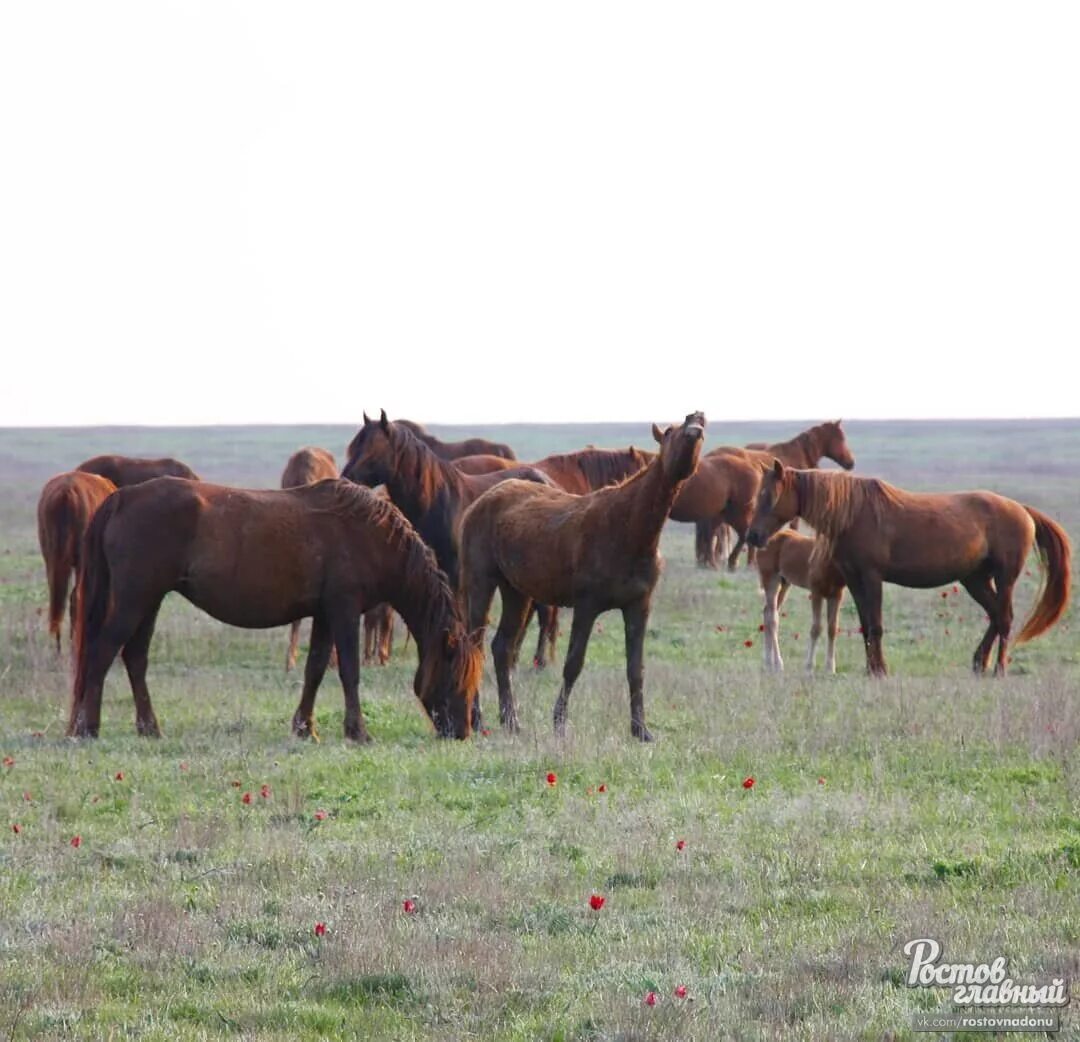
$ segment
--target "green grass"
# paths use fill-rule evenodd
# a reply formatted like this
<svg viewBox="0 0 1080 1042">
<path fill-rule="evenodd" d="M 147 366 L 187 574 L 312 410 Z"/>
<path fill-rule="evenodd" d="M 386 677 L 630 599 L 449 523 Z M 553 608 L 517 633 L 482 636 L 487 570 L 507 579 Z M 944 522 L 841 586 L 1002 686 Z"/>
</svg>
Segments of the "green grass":
<svg viewBox="0 0 1080 1042">
<path fill-rule="evenodd" d="M 340 687 L 329 676 L 317 707 L 324 742 L 306 745 L 287 736 L 300 678 L 282 674 L 286 633 L 235 631 L 206 618 L 176 597 L 167 602 L 151 652 L 150 686 L 165 738 L 138 740 L 125 676 L 118 665 L 110 676 L 100 741 L 75 745 L 62 737 L 70 677 L 43 633 L 44 577 L 34 540 L 33 501 L 46 476 L 102 449 L 176 453 L 218 480 L 272 485 L 291 447 L 319 440 L 339 450 L 348 432 L 268 430 L 228 432 L 0 432 L 0 459 L 10 490 L 0 511 L 0 755 L 14 758 L 0 780 L 0 1039 L 172 1039 L 911 1039 L 910 1013 L 947 1005 L 947 992 L 907 989 L 903 942 L 927 934 L 942 941 L 947 959 L 980 962 L 1004 953 L 1017 980 L 1080 975 L 1080 697 L 1074 612 L 1046 637 L 1018 650 L 1006 681 L 976 680 L 967 671 L 982 615 L 966 595 L 887 589 L 885 641 L 893 676 L 868 682 L 851 604 L 844 606 L 838 676 L 805 678 L 799 668 L 810 617 L 805 598 L 789 597 L 780 639 L 790 672 L 776 678 L 760 672 L 760 598 L 750 573 L 711 574 L 692 567 L 690 532 L 673 526 L 646 647 L 646 709 L 658 742 L 646 748 L 630 741 L 620 619 L 603 616 L 571 704 L 569 737 L 556 742 L 549 724 L 559 673 L 518 675 L 524 734 L 456 743 L 435 741 L 410 691 L 412 651 L 362 675 L 364 707 L 375 744 L 359 750 L 343 743 Z M 989 485 L 1044 508 L 1078 534 L 1080 427 L 1063 425 L 850 426 L 859 467 L 919 487 Z M 604 438 L 599 431 L 535 430 L 505 435 L 528 456 Z M 1030 607 L 1038 574 L 1034 559 L 1018 593 L 1018 619 Z M 896 451 L 897 436 L 909 437 L 919 456 Z M 729 441 L 775 433 L 747 426 Z M 600 914 L 587 907 L 592 892 L 608 898 Z M 608 443 L 645 440 L 619 428 Z M 489 677 L 483 700 L 490 717 L 496 705 Z M 1068 1009 L 1066 1037 L 1076 1037 L 1076 1011 Z"/>
</svg>

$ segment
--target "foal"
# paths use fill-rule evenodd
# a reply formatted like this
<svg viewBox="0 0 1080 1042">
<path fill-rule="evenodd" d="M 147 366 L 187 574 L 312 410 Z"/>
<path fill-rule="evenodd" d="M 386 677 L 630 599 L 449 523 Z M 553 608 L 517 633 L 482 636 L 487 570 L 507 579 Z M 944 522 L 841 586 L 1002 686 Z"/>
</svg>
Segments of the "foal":
<svg viewBox="0 0 1080 1042">
<path fill-rule="evenodd" d="M 461 582 L 470 633 L 484 628 L 495 589 L 501 593 L 502 614 L 492 646 L 500 703 L 500 721 L 511 731 L 519 729 L 510 678 L 533 601 L 573 608 L 571 635 L 563 672 L 563 683 L 553 714 L 556 733 L 563 734 L 570 692 L 580 672 L 595 619 L 603 611 L 619 608 L 624 618 L 632 735 L 645 742 L 652 739 L 645 723 L 643 703 L 643 646 L 652 593 L 660 572 L 659 537 L 677 491 L 697 466 L 704 432 L 705 415 L 692 412 L 681 426 L 652 430 L 661 450 L 647 467 L 621 483 L 579 497 L 556 488 L 510 480 L 486 492 L 464 514 L 460 527 Z"/>
</svg>

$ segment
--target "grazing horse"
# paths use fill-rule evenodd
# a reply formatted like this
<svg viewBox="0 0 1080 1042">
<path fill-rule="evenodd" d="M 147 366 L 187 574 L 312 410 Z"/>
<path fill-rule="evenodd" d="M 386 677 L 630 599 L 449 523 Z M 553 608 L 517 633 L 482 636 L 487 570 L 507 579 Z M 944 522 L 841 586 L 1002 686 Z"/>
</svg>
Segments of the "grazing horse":
<svg viewBox="0 0 1080 1042">
<path fill-rule="evenodd" d="M 247 628 L 272 628 L 309 615 L 314 620 L 301 700 L 291 723 L 295 735 L 317 737 L 313 713 L 316 693 L 336 643 L 345 702 L 345 738 L 369 741 L 358 697 L 360 616 L 366 608 L 388 600 L 404 617 L 416 638 L 420 658 L 413 688 L 440 735 L 464 738 L 470 734 L 472 705 L 482 673 L 483 649 L 465 633 L 456 597 L 418 534 L 393 505 L 365 490 L 336 479 L 284 491 L 250 491 L 164 477 L 114 493 L 96 514 L 84 539 L 76 630 L 77 664 L 68 735 L 82 737 L 98 735 L 104 676 L 121 650 L 135 699 L 138 733 L 155 736 L 160 733 L 146 684 L 148 650 L 160 604 L 169 591 L 177 592 L 219 621 Z"/>
<path fill-rule="evenodd" d="M 573 607 L 571 636 L 564 666 L 562 686 L 553 714 L 556 733 L 563 733 L 570 692 L 580 672 L 595 619 L 604 611 L 620 608 L 624 617 L 632 735 L 645 742 L 652 739 L 645 723 L 643 700 L 643 646 L 651 597 L 660 572 L 659 535 L 679 487 L 697 466 L 704 431 L 705 415 L 692 412 L 681 426 L 652 430 L 661 450 L 649 465 L 621 483 L 579 497 L 556 488 L 511 481 L 500 484 L 479 498 L 466 512 L 461 523 L 462 591 L 472 632 L 482 632 L 496 588 L 501 593 L 502 615 L 492 644 L 502 724 L 513 732 L 519 727 L 510 678 L 533 601 Z"/>
<path fill-rule="evenodd" d="M 49 595 L 48 627 L 59 653 L 61 641 L 60 632 L 72 573 L 78 570 L 82 538 L 94 514 L 100 506 L 116 489 L 114 483 L 99 475 L 75 471 L 54 476 L 44 486 L 38 503 L 37 514 L 39 543 L 45 563 Z M 72 628 L 75 620 L 75 599 L 73 590 L 70 615 Z"/>
<path fill-rule="evenodd" d="M 1020 645 L 1042 634 L 1060 618 L 1068 603 L 1071 585 L 1071 545 L 1063 529 L 1040 511 L 991 492 L 917 493 L 899 489 L 878 479 L 857 477 L 839 472 L 789 469 L 776 459 L 762 483 L 749 533 L 751 545 L 763 546 L 774 532 L 795 517 L 802 517 L 818 532 L 815 555 L 833 561 L 854 598 L 862 626 L 869 674 L 886 675 L 887 669 L 882 650 L 882 582 L 925 589 L 959 581 L 987 614 L 990 624 L 972 659 L 975 673 L 985 673 L 995 638 L 998 644 L 995 674 L 1005 674 L 1008 642 L 1013 621 L 1012 590 L 1033 544 L 1038 547 L 1045 575 L 1041 595 L 1015 642 Z"/>
<path fill-rule="evenodd" d="M 536 468 L 520 465 L 508 470 L 479 475 L 463 474 L 451 463 L 440 458 L 401 421 L 389 421 L 383 410 L 378 420 L 370 419 L 364 412 L 364 423 L 348 447 L 346 463 L 341 472 L 343 478 L 371 487 L 385 485 L 391 500 L 406 516 L 435 553 L 436 558 L 451 584 L 456 587 L 459 572 L 456 527 L 461 514 L 478 496 L 497 483 L 514 477 L 551 485 L 550 479 Z"/>
<path fill-rule="evenodd" d="M 199 481 L 198 475 L 187 465 L 173 458 L 148 459 L 128 457 L 120 455 L 103 455 L 86 460 L 77 467 L 77 471 L 96 474 L 108 479 L 118 488 L 138 484 L 159 477 L 169 476 Z"/>
<path fill-rule="evenodd" d="M 761 443 L 749 443 L 744 449 L 763 451 L 768 455 L 763 464 L 768 465 L 774 457 L 786 465 L 801 469 L 816 468 L 823 458 L 829 458 L 846 470 L 854 469 L 855 458 L 847 444 L 841 420 L 820 423 L 785 441 L 771 444 Z M 696 525 L 696 554 L 699 566 L 715 568 L 717 564 L 717 535 L 725 523 L 718 516 L 699 519 Z M 708 458 L 723 455 L 741 456 L 745 450 L 730 446 L 722 446 L 708 452 Z M 729 555 L 729 568 L 735 568 L 732 559 L 736 560 L 744 544 L 741 536 L 735 548 Z M 754 547 L 747 556 L 751 565 L 754 561 Z M 748 502 L 752 511 L 753 495 Z"/>
<path fill-rule="evenodd" d="M 436 455 L 445 460 L 455 460 L 463 457 L 483 454 L 502 458 L 513 461 L 516 457 L 513 451 L 508 445 L 481 438 L 472 438 L 456 442 L 444 442 L 427 432 L 422 425 L 408 420 L 400 419 L 393 422 L 408 428 L 416 437 L 427 445 Z"/>
<path fill-rule="evenodd" d="M 829 673 L 835 673 L 835 644 L 838 631 L 838 614 L 844 591 L 844 579 L 830 560 L 811 559 L 815 540 L 787 527 L 775 533 L 757 554 L 756 563 L 764 596 L 763 619 L 765 669 L 771 671 L 783 671 L 783 663 L 778 642 L 778 614 L 791 585 L 810 590 L 812 610 L 812 625 L 806 661 L 806 672 L 813 673 L 816 647 L 822 631 L 821 616 L 823 602 L 827 603 L 827 649 L 826 668 Z"/>
</svg>

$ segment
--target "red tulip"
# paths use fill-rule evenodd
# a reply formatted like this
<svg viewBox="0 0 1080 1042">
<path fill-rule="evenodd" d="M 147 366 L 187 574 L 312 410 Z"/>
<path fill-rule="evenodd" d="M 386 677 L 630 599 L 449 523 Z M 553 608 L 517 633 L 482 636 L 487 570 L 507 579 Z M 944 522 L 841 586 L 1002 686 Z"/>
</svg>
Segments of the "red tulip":
<svg viewBox="0 0 1080 1042">
<path fill-rule="evenodd" d="M 4 768 L 10 768 L 14 766 L 15 762 L 14 757 L 8 755 L 3 758 L 2 763 Z"/>
<path fill-rule="evenodd" d="M 405 899 L 402 904 L 403 912 L 406 914 L 413 914 L 416 910 L 416 905 L 414 901 L 410 899 Z"/>
<path fill-rule="evenodd" d="M 549 787 L 554 787 L 557 783 L 557 775 L 553 772 L 549 772 L 546 776 L 546 781 Z"/>
<path fill-rule="evenodd" d="M 17 822 L 12 825 L 12 830 L 14 834 L 18 835 L 21 831 L 21 827 Z"/>
<path fill-rule="evenodd" d="M 746 639 L 744 642 L 744 646 L 747 648 L 751 648 L 754 643 L 752 639 Z"/>
<path fill-rule="evenodd" d="M 269 784 L 263 784 L 260 789 L 260 796 L 265 799 L 269 799 L 271 795 L 271 788 Z"/>
<path fill-rule="evenodd" d="M 650 990 L 646 994 L 644 998 L 644 1004 L 650 1007 L 654 1007 L 658 1000 L 656 993 Z"/>
<path fill-rule="evenodd" d="M 940 597 L 941 595 L 942 599 L 947 599 L 948 595 L 948 591 L 942 591 Z"/>
<path fill-rule="evenodd" d="M 674 996 L 680 999 L 685 999 L 687 996 L 687 990 L 686 986 L 679 984 L 674 990 Z"/>
<path fill-rule="evenodd" d="M 241 798 L 243 804 L 247 805 L 251 804 L 253 798 L 251 792 L 245 792 Z"/>
<path fill-rule="evenodd" d="M 826 780 L 824 776 L 819 776 L 817 780 L 817 784 L 823 786 L 826 784 Z"/>
<path fill-rule="evenodd" d="M 598 792 L 602 794 L 607 792 L 607 788 L 606 783 L 601 783 L 598 787 Z"/>
<path fill-rule="evenodd" d="M 124 781 L 124 773 L 125 772 L 121 771 L 116 772 L 114 780 L 117 781 Z"/>
<path fill-rule="evenodd" d="M 327 929 L 325 923 L 320 921 L 315 923 L 313 929 L 315 936 L 321 938 L 325 936 Z"/>
<path fill-rule="evenodd" d="M 74 848 L 78 848 L 81 846 L 82 840 L 80 835 L 74 835 L 70 841 L 70 845 Z"/>
<path fill-rule="evenodd" d="M 490 737 L 491 733 L 490 729 L 484 727 L 481 731 L 481 735 L 484 737 Z"/>
<path fill-rule="evenodd" d="M 326 820 L 329 816 L 327 811 L 323 809 L 320 809 L 315 812 L 314 816 L 315 820 L 320 822 Z"/>
<path fill-rule="evenodd" d="M 753 776 L 747 776 L 742 783 L 742 787 L 745 789 L 750 789 L 754 787 L 756 781 Z"/>
<path fill-rule="evenodd" d="M 764 632 L 765 626 L 764 628 L 764 624 L 759 624 L 758 631 L 759 632 Z"/>
<path fill-rule="evenodd" d="M 603 896 L 595 893 L 591 895 L 589 902 L 591 909 L 598 912 L 603 908 L 606 902 L 606 898 Z"/>
</svg>

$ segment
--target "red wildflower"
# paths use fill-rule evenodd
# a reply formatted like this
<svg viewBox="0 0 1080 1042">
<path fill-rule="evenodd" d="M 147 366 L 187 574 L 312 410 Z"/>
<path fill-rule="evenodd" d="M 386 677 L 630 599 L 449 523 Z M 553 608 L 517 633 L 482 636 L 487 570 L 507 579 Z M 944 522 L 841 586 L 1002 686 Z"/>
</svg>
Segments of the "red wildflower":
<svg viewBox="0 0 1080 1042">
<path fill-rule="evenodd" d="M 14 766 L 15 762 L 14 757 L 8 755 L 3 758 L 2 763 L 5 768 L 10 768 Z"/>
<path fill-rule="evenodd" d="M 74 848 L 80 848 L 82 840 L 80 835 L 74 835 L 70 841 L 70 845 Z"/>
<path fill-rule="evenodd" d="M 179 764 L 179 769 L 182 771 L 186 771 L 189 769 L 189 765 L 187 761 L 181 761 Z"/>
<path fill-rule="evenodd" d="M 318 809 L 314 815 L 315 820 L 320 822 L 326 820 L 329 816 L 327 811 L 323 809 Z"/>
<path fill-rule="evenodd" d="M 406 914 L 413 914 L 416 910 L 416 905 L 414 901 L 410 899 L 405 899 L 402 904 L 403 912 Z"/>
<path fill-rule="evenodd" d="M 824 776 L 819 776 L 817 780 L 817 784 L 823 786 L 826 784 L 826 780 Z"/>
<path fill-rule="evenodd" d="M 658 1000 L 656 993 L 650 990 L 646 994 L 644 998 L 644 1004 L 650 1007 L 654 1007 Z"/>
<path fill-rule="evenodd" d="M 716 631 L 721 633 L 725 632 L 725 627 L 721 625 L 718 625 L 715 627 Z"/>
<path fill-rule="evenodd" d="M 313 929 L 315 936 L 321 938 L 325 936 L 327 929 L 325 923 L 320 921 L 315 923 Z"/>
<path fill-rule="evenodd" d="M 549 787 L 554 787 L 557 783 L 557 775 L 553 772 L 549 772 L 546 776 L 546 781 Z"/>
<path fill-rule="evenodd" d="M 685 849 L 686 843 L 685 839 L 679 839 L 675 845 L 677 851 L 681 851 Z"/>
<path fill-rule="evenodd" d="M 251 804 L 253 798 L 250 790 L 242 795 L 241 800 L 243 804 L 247 805 Z"/>
<path fill-rule="evenodd" d="M 759 632 L 764 632 L 765 626 L 764 628 L 764 624 L 759 624 L 758 631 Z"/>
<path fill-rule="evenodd" d="M 948 592 L 946 591 L 942 591 L 940 597 L 941 595 L 942 599 L 946 599 L 948 596 Z"/>
<path fill-rule="evenodd" d="M 959 592 L 959 588 L 956 584 L 952 588 L 953 595 L 954 594 L 958 594 Z"/>
<path fill-rule="evenodd" d="M 269 799 L 271 795 L 271 789 L 270 785 L 264 783 L 260 789 L 260 796 L 265 799 Z"/>
<path fill-rule="evenodd" d="M 21 825 L 15 822 L 12 826 L 12 830 L 14 834 L 18 835 L 21 831 Z"/>
<path fill-rule="evenodd" d="M 27 802 L 32 802 L 32 794 L 28 791 L 24 791 L 22 795 L 23 800 Z"/>
<path fill-rule="evenodd" d="M 746 639 L 744 642 L 744 646 L 747 648 L 751 648 L 754 643 L 752 639 Z"/>
<path fill-rule="evenodd" d="M 490 729 L 484 727 L 481 731 L 481 735 L 484 737 L 490 737 L 491 733 Z"/>
<path fill-rule="evenodd" d="M 124 773 L 125 772 L 121 771 L 116 772 L 114 780 L 119 781 L 124 781 Z"/>
<path fill-rule="evenodd" d="M 752 776 L 746 777 L 742 783 L 742 787 L 745 789 L 751 789 L 756 784 L 756 779 Z"/>
<path fill-rule="evenodd" d="M 598 792 L 602 794 L 607 792 L 607 788 L 606 783 L 601 783 L 598 787 Z"/>
<path fill-rule="evenodd" d="M 679 984 L 674 990 L 674 996 L 680 999 L 685 999 L 687 996 L 687 990 L 686 986 Z"/>
<path fill-rule="evenodd" d="M 594 911 L 600 911 L 604 906 L 606 902 L 606 898 L 604 896 L 593 893 L 589 900 L 590 908 Z"/>
</svg>

